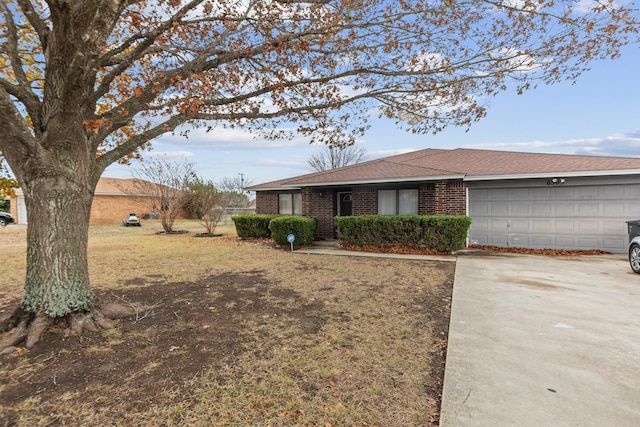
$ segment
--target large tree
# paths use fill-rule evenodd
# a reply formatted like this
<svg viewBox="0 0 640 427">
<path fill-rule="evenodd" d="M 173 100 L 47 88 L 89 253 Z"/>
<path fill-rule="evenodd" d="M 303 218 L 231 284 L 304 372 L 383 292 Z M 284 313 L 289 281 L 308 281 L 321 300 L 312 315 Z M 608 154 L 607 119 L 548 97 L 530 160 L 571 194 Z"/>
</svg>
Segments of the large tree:
<svg viewBox="0 0 640 427">
<path fill-rule="evenodd" d="M 416 132 L 435 132 L 447 125 L 468 125 L 483 116 L 485 97 L 512 86 L 518 92 L 546 83 L 575 78 L 595 59 L 616 57 L 624 44 L 637 41 L 638 14 L 617 1 L 471 0 L 160 0 L 0 0 L 0 149 L 23 190 L 28 214 L 27 268 L 22 307 L 24 317 L 20 334 L 33 346 L 44 326 L 54 319 L 71 318 L 80 326 L 100 322 L 86 264 L 89 215 L 96 183 L 107 166 L 136 156 L 155 138 L 167 132 L 188 132 L 187 126 L 207 126 L 212 132 L 221 127 L 247 127 L 275 139 L 291 132 L 312 135 L 312 142 L 347 143 L 366 129 L 366 118 L 376 115 L 389 118 Z"/>
</svg>

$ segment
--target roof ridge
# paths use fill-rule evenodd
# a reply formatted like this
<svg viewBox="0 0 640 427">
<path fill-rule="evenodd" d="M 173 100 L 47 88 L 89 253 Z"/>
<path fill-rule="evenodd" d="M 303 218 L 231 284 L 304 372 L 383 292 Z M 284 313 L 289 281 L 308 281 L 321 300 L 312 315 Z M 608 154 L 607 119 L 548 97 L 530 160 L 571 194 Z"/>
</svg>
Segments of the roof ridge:
<svg viewBox="0 0 640 427">
<path fill-rule="evenodd" d="M 331 169 L 320 171 L 313 172 L 306 174 L 301 175 L 287 179 L 288 178 L 283 179 L 284 183 L 293 183 L 301 179 L 307 179 L 312 177 L 316 177 L 328 174 L 334 173 L 338 170 L 342 171 L 350 169 L 380 162 L 388 162 L 388 159 L 408 154 L 413 152 L 399 154 L 392 156 L 379 158 L 353 164 Z M 430 150 L 429 149 L 425 149 L 423 150 L 417 150 L 420 151 Z"/>
<path fill-rule="evenodd" d="M 571 157 L 595 158 L 610 159 L 639 159 L 640 156 L 619 156 L 611 155 L 589 154 L 561 153 L 540 152 L 526 151 L 503 150 L 489 149 L 478 149 L 462 147 L 446 151 L 462 151 L 492 153 L 524 155 L 548 156 L 552 156 L 556 157 L 560 156 Z"/>
</svg>

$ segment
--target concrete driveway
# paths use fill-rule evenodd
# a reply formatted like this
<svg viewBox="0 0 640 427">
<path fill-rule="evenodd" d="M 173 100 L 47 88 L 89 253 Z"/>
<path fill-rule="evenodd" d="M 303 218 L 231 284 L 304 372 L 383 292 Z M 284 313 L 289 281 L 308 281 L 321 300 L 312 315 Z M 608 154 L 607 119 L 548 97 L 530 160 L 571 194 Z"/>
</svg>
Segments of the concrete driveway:
<svg viewBox="0 0 640 427">
<path fill-rule="evenodd" d="M 640 275 L 632 274 L 624 256 L 549 257 L 507 254 L 472 254 L 458 256 L 456 270 L 441 417 L 441 427 L 482 426 L 640 426 Z"/>
</svg>

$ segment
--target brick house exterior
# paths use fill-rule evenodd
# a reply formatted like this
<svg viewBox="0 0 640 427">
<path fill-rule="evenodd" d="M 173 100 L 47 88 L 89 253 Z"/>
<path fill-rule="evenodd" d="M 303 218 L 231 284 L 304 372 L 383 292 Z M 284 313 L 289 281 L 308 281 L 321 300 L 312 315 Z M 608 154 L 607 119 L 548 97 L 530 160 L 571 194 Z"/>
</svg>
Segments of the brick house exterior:
<svg viewBox="0 0 640 427">
<path fill-rule="evenodd" d="M 90 223 L 120 223 L 123 218 L 127 217 L 129 213 L 134 212 L 141 216 L 147 213 L 148 208 L 144 202 L 147 195 L 135 193 L 134 179 L 129 179 L 109 178 L 103 177 L 98 182 L 95 193 L 90 216 Z M 11 214 L 16 220 L 17 224 L 27 224 L 25 204 L 21 189 L 17 189 L 10 203 Z"/>
<path fill-rule="evenodd" d="M 302 196 L 302 215 L 308 217 L 315 217 L 318 221 L 317 238 L 330 239 L 336 238 L 333 223 L 333 218 L 339 215 L 338 208 L 339 194 L 351 194 L 352 205 L 351 210 L 351 215 L 378 215 L 378 191 L 379 187 L 367 185 L 359 186 L 342 187 L 338 189 L 309 187 L 292 190 L 284 190 L 256 191 L 256 213 L 269 214 L 279 214 L 278 194 L 288 194 L 294 192 L 300 192 Z M 419 185 L 418 214 L 423 215 L 445 214 L 450 215 L 466 215 L 466 188 L 462 180 L 456 180 Z M 379 188 L 389 188 L 387 185 Z M 404 187 L 400 184 L 397 188 Z"/>
<path fill-rule="evenodd" d="M 623 253 L 627 250 L 628 238 L 625 221 L 638 219 L 640 206 L 640 158 L 531 153 L 466 149 L 425 149 L 330 170 L 303 175 L 253 186 L 247 189 L 256 192 L 256 213 L 305 215 L 318 218 L 317 238 L 336 238 L 332 219 L 337 216 L 374 214 L 469 215 L 472 220 L 469 236 L 469 242 L 488 245 L 564 249 L 598 249 L 614 253 Z"/>
</svg>

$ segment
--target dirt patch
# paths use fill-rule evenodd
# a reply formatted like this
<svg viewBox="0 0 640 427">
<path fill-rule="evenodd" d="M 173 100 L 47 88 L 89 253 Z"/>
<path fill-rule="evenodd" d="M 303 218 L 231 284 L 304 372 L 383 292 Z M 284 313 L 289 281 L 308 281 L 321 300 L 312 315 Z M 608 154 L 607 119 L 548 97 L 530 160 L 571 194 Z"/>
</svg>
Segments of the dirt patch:
<svg viewBox="0 0 640 427">
<path fill-rule="evenodd" d="M 605 251 L 593 249 L 594 250 L 574 250 L 552 249 L 540 249 L 517 247 L 505 247 L 486 245 L 469 245 L 470 249 L 482 250 L 486 251 L 508 253 L 557 256 L 573 256 L 596 255 L 605 255 L 610 253 Z"/>
<path fill-rule="evenodd" d="M 161 274 L 128 279 L 120 289 L 99 293 L 100 301 L 143 302 L 155 308 L 119 322 L 115 330 L 72 336 L 62 329 L 52 329 L 34 349 L 15 354 L 0 360 L 0 425 L 106 425 L 159 425 L 201 422 L 222 425 L 253 425 L 264 417 L 276 425 L 306 425 L 314 419 L 349 420 L 349 425 L 393 425 L 395 408 L 386 415 L 367 415 L 367 404 L 374 414 L 386 405 L 419 406 L 422 415 L 411 415 L 409 425 L 437 425 L 443 381 L 454 263 L 355 260 L 345 256 L 343 262 L 354 267 L 343 270 L 357 274 L 341 274 L 342 264 L 321 264 L 300 259 L 288 268 L 286 275 L 298 278 L 289 282 L 265 270 L 211 274 L 192 282 L 166 282 Z M 417 374 L 422 403 L 402 402 L 406 394 L 401 385 Z M 393 353 L 423 357 L 416 366 L 384 358 Z M 380 408 L 373 409 L 376 396 L 359 396 L 358 391 L 370 385 L 378 396 Z M 372 270 L 385 280 L 374 283 L 356 272 Z M 344 280 L 322 280 L 333 272 Z M 346 416 L 360 405 L 362 413 Z"/>
</svg>

